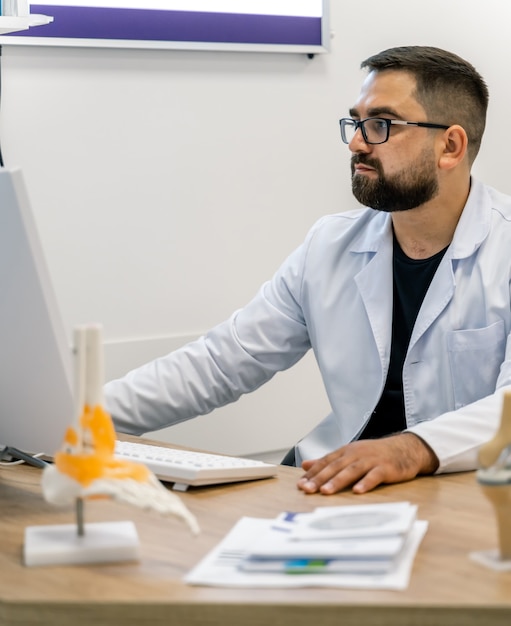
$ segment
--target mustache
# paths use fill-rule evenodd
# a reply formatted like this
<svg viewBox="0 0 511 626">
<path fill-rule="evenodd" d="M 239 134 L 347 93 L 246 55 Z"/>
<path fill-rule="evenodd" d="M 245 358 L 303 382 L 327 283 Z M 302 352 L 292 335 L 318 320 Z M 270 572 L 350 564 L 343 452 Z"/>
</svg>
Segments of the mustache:
<svg viewBox="0 0 511 626">
<path fill-rule="evenodd" d="M 354 154 L 351 158 L 351 167 L 353 173 L 355 164 L 361 164 L 366 165 L 373 168 L 380 174 L 382 174 L 382 167 L 380 161 L 364 154 Z"/>
</svg>

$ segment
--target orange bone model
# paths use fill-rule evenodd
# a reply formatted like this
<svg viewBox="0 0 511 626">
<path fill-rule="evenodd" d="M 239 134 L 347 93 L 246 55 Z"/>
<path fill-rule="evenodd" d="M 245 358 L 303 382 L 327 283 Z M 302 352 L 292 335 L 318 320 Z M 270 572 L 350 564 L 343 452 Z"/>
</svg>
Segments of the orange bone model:
<svg viewBox="0 0 511 626">
<path fill-rule="evenodd" d="M 48 502 L 58 505 L 67 505 L 82 499 L 102 497 L 107 497 L 145 509 L 151 509 L 163 514 L 175 515 L 185 521 L 195 534 L 199 531 L 197 521 L 178 496 L 167 489 L 144 464 L 117 459 L 115 455 L 115 432 L 111 417 L 98 401 L 102 396 L 100 352 L 100 335 L 97 327 L 86 328 L 82 331 L 86 335 L 80 337 L 78 343 L 82 352 L 90 356 L 79 359 L 77 367 L 81 370 L 76 379 L 81 382 L 78 386 L 78 400 L 83 408 L 76 427 L 69 427 L 65 433 L 62 447 L 54 456 L 55 463 L 45 468 L 42 479 L 43 495 Z"/>
<path fill-rule="evenodd" d="M 92 409 L 86 406 L 80 420 L 80 432 L 70 426 L 64 435 L 64 443 L 60 451 L 55 454 L 55 464 L 59 471 L 86 487 L 99 478 L 119 479 L 132 479 L 143 483 L 149 479 L 150 471 L 143 464 L 119 460 L 114 457 L 115 445 L 115 431 L 110 417 L 101 406 L 97 406 Z"/>
</svg>

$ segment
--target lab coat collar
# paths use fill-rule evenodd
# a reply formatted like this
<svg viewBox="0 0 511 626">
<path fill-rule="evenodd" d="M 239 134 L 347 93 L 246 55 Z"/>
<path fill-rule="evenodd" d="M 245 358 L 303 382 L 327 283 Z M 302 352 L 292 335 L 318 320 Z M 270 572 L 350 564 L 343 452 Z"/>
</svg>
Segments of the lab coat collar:
<svg viewBox="0 0 511 626">
<path fill-rule="evenodd" d="M 460 259 L 469 257 L 477 250 L 488 235 L 490 230 L 491 212 L 492 204 L 490 195 L 486 187 L 480 182 L 471 177 L 471 186 L 468 198 L 463 211 L 460 217 L 451 245 L 450 257 L 454 259 Z"/>
</svg>

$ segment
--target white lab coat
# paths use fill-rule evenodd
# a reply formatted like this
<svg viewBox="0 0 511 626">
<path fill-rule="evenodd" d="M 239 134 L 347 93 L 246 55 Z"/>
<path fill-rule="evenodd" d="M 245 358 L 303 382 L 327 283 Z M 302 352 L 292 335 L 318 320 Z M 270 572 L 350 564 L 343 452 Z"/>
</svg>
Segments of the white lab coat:
<svg viewBox="0 0 511 626">
<path fill-rule="evenodd" d="M 314 352 L 333 411 L 296 445 L 297 463 L 306 458 L 317 458 L 358 437 L 382 394 L 389 364 L 392 321 L 392 231 L 390 215 L 365 208 L 321 218 L 312 228 L 303 244 L 287 259 L 273 277 L 246 306 L 204 336 L 174 352 L 133 371 L 105 387 L 106 405 L 119 431 L 140 434 L 188 419 L 233 401 L 268 381 L 274 374 L 295 364 L 311 347 Z M 408 429 L 426 440 L 440 460 L 439 472 L 472 469 L 477 465 L 477 447 L 492 437 L 499 422 L 503 388 L 511 385 L 511 198 L 473 180 L 470 195 L 454 236 L 431 283 L 415 323 L 403 369 L 404 400 Z"/>
</svg>

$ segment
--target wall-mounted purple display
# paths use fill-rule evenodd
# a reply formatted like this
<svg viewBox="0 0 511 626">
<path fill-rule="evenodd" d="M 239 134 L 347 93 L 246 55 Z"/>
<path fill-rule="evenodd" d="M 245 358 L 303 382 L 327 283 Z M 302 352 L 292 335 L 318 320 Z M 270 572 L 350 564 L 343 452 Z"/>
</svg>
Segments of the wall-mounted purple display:
<svg viewBox="0 0 511 626">
<path fill-rule="evenodd" d="M 330 34 L 328 27 L 328 0 L 274 0 L 270 3 L 252 0 L 214 1 L 189 0 L 185 3 L 174 0 L 147 0 L 138 2 L 134 0 L 108 0 L 97 2 L 56 0 L 50 4 L 31 3 L 31 13 L 52 16 L 55 20 L 50 24 L 10 34 L 0 38 L 2 44 L 48 45 L 162 48 L 215 50 L 256 50 L 315 53 L 327 51 Z"/>
</svg>

